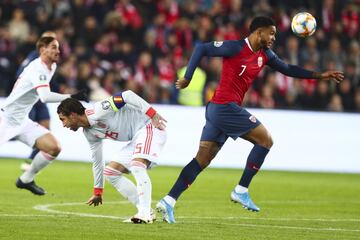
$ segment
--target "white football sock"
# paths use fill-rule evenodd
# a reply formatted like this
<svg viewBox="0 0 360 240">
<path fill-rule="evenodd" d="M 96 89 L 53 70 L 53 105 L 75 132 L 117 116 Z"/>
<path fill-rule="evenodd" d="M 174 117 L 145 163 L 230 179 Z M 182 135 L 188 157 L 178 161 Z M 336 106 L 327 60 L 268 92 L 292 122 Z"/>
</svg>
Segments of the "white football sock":
<svg viewBox="0 0 360 240">
<path fill-rule="evenodd" d="M 126 177 L 119 171 L 115 169 L 108 166 L 106 166 L 104 172 L 104 174 L 109 183 L 125 198 L 131 202 L 134 206 L 138 208 L 139 199 L 138 196 L 136 187 L 134 183 Z"/>
<path fill-rule="evenodd" d="M 34 158 L 30 166 L 30 168 L 21 175 L 20 178 L 23 183 L 28 183 L 34 180 L 35 175 L 42 169 L 45 168 L 48 164 L 52 162 L 52 161 L 55 157 L 48 154 L 44 152 L 40 151 Z"/>
<path fill-rule="evenodd" d="M 151 202 L 152 184 L 147 172 L 146 165 L 137 161 L 133 161 L 131 165 L 130 170 L 134 177 L 137 183 L 137 191 L 139 199 L 139 214 L 147 218 L 151 218 L 151 213 L 150 215 L 151 207 Z"/>
<path fill-rule="evenodd" d="M 167 194 L 164 198 L 164 199 L 170 206 L 174 207 L 176 203 L 176 200 L 172 197 L 168 195 Z"/>
<path fill-rule="evenodd" d="M 238 193 L 243 193 L 248 192 L 248 188 L 244 187 L 240 185 L 237 185 L 235 188 L 235 192 Z"/>
</svg>

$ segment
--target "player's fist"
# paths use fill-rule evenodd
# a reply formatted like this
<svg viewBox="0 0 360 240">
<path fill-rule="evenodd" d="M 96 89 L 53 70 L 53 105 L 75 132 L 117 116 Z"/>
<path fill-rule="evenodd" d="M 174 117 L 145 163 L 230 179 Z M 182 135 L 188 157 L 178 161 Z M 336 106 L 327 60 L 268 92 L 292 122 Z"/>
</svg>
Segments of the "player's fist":
<svg viewBox="0 0 360 240">
<path fill-rule="evenodd" d="M 189 85 L 190 81 L 186 79 L 183 77 L 184 78 L 179 78 L 175 83 L 176 89 L 181 89 L 185 88 Z"/>
<path fill-rule="evenodd" d="M 92 195 L 94 196 L 90 197 L 88 201 L 87 202 L 87 203 L 89 206 L 94 205 L 94 207 L 98 206 L 98 205 L 102 204 L 102 196 L 100 195 Z"/>
<path fill-rule="evenodd" d="M 80 90 L 80 91 L 76 93 L 71 95 L 71 98 L 78 99 L 76 100 L 81 100 L 87 102 L 89 102 L 89 98 L 88 97 L 87 90 L 85 89 L 84 89 Z"/>
</svg>

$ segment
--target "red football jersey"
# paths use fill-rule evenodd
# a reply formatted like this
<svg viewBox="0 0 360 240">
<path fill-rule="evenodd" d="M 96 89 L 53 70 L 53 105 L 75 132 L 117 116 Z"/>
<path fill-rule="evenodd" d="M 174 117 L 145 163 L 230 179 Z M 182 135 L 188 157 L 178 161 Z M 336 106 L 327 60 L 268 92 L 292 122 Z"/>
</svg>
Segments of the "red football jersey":
<svg viewBox="0 0 360 240">
<path fill-rule="evenodd" d="M 235 102 L 239 105 L 241 105 L 245 94 L 251 85 L 253 81 L 257 76 L 266 63 L 268 58 L 264 50 L 260 50 L 256 52 L 253 52 L 246 39 L 246 44 L 244 44 L 242 49 L 237 55 L 230 57 L 223 57 L 223 67 L 220 81 L 217 87 L 214 95 L 210 102 L 222 104 L 231 102 Z"/>
</svg>

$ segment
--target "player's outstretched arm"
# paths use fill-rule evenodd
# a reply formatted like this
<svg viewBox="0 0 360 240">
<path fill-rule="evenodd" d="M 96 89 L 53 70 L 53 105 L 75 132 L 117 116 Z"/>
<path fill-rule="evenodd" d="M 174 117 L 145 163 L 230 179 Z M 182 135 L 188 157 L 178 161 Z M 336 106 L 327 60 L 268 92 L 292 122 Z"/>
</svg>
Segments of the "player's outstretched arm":
<svg viewBox="0 0 360 240">
<path fill-rule="evenodd" d="M 189 84 L 191 82 L 183 77 L 181 78 L 179 78 L 175 83 L 176 89 L 183 89 L 187 87 Z"/>
<path fill-rule="evenodd" d="M 336 83 L 340 83 L 344 78 L 344 73 L 340 71 L 326 71 L 322 73 L 314 73 L 314 78 L 322 80 L 332 80 L 336 82 Z"/>
</svg>

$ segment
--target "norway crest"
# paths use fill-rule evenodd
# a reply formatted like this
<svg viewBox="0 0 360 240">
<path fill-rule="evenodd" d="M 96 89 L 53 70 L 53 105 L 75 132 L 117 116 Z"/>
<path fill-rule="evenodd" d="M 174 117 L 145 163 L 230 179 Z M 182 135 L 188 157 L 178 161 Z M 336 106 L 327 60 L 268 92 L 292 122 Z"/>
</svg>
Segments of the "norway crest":
<svg viewBox="0 0 360 240">
<path fill-rule="evenodd" d="M 258 57 L 258 65 L 260 68 L 263 64 L 263 59 L 260 55 L 260 57 Z"/>
</svg>

